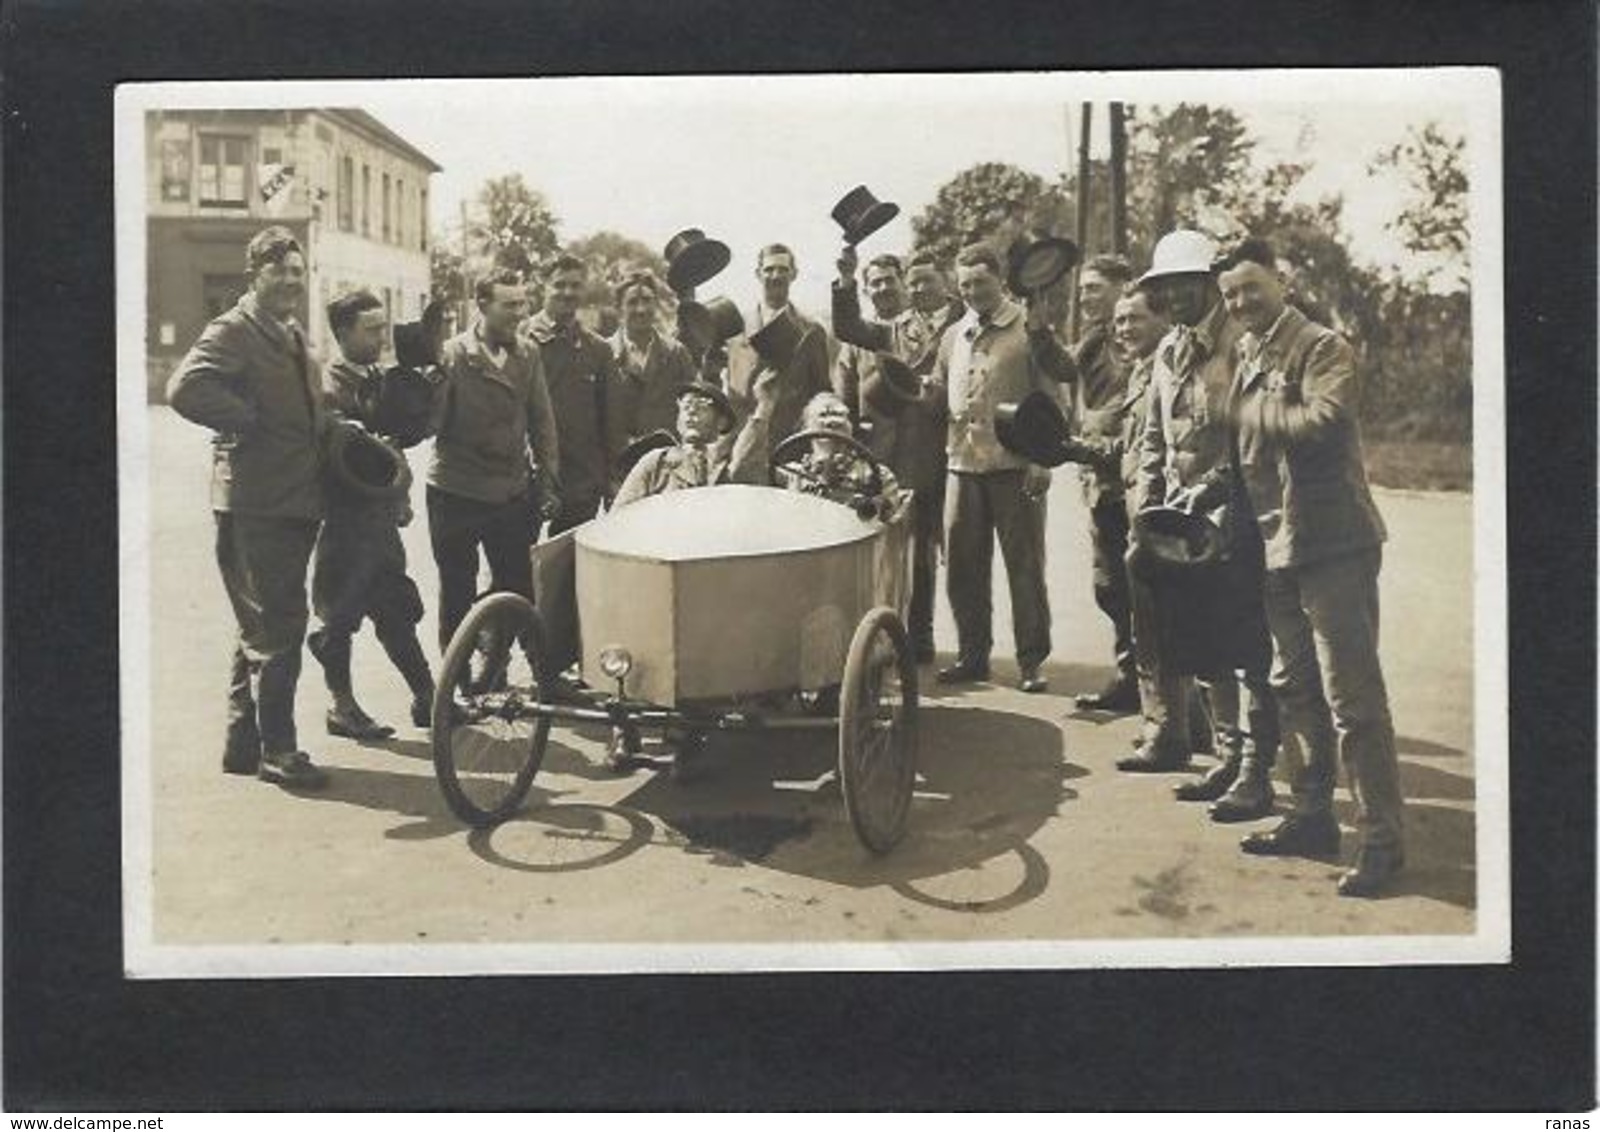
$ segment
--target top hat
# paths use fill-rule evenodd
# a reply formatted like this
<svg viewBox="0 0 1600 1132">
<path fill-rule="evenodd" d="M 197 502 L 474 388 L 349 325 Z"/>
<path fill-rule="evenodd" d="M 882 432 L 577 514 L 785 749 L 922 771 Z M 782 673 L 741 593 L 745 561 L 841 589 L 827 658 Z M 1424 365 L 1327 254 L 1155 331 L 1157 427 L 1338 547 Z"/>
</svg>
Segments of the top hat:
<svg viewBox="0 0 1600 1132">
<path fill-rule="evenodd" d="M 1171 507 L 1157 507 L 1141 511 L 1134 518 L 1134 547 L 1128 559 L 1129 570 L 1141 580 L 1150 581 L 1218 563 L 1223 559 L 1226 538 L 1220 527 L 1204 514 L 1196 514 Z"/>
<path fill-rule="evenodd" d="M 845 194 L 832 209 L 831 216 L 842 228 L 845 242 L 853 247 L 892 221 L 899 213 L 899 205 L 880 201 L 863 185 L 858 185 Z"/>
<path fill-rule="evenodd" d="M 701 229 L 691 228 L 675 234 L 667 243 L 664 254 L 668 264 L 667 279 L 674 292 L 683 294 L 710 280 L 727 266 L 731 258 L 730 248 L 722 242 L 707 237 Z"/>
<path fill-rule="evenodd" d="M 699 354 L 713 346 L 719 345 L 742 333 L 744 329 L 743 317 L 735 304 L 725 297 L 717 297 L 703 304 L 689 298 L 679 302 L 677 310 L 679 336 L 692 352 Z"/>
<path fill-rule="evenodd" d="M 435 300 L 426 305 L 416 322 L 394 324 L 393 333 L 396 360 L 400 366 L 413 369 L 439 364 L 439 353 L 446 310 L 443 302 Z"/>
<path fill-rule="evenodd" d="M 1015 295 L 1025 296 L 1050 288 L 1079 262 L 1079 249 L 1073 241 L 1059 237 L 1047 237 L 1031 242 L 1019 241 L 1012 246 L 1008 255 L 1007 285 Z"/>
<path fill-rule="evenodd" d="M 691 382 L 679 384 L 675 388 L 675 393 L 678 397 L 691 393 L 707 397 L 714 402 L 722 420 L 722 431 L 726 432 L 731 429 L 736 421 L 736 416 L 731 402 L 726 393 L 719 386 L 707 381 L 697 379 Z"/>
<path fill-rule="evenodd" d="M 877 364 L 868 368 L 862 379 L 860 394 L 862 401 L 881 415 L 893 416 L 920 398 L 921 383 L 911 367 L 894 355 L 879 351 L 873 355 Z"/>
<path fill-rule="evenodd" d="M 673 433 L 665 429 L 656 429 L 636 438 L 627 444 L 616 457 L 614 462 L 616 473 L 624 479 L 641 458 L 650 451 L 675 446 L 676 440 Z"/>
<path fill-rule="evenodd" d="M 794 356 L 803 337 L 803 329 L 786 311 L 749 336 L 748 341 L 751 346 L 768 366 L 781 371 L 787 368 Z"/>
<path fill-rule="evenodd" d="M 327 461 L 337 482 L 359 496 L 370 499 L 396 499 L 408 493 L 413 475 L 405 458 L 397 451 L 357 425 L 345 420 L 336 420 L 328 438 Z"/>
<path fill-rule="evenodd" d="M 995 429 L 997 438 L 1005 448 L 1033 463 L 1048 467 L 1057 467 L 1068 460 L 1065 445 L 1069 429 L 1064 413 L 1055 398 L 1039 389 L 1027 395 L 1021 402 L 999 404 L 996 408 Z"/>
</svg>

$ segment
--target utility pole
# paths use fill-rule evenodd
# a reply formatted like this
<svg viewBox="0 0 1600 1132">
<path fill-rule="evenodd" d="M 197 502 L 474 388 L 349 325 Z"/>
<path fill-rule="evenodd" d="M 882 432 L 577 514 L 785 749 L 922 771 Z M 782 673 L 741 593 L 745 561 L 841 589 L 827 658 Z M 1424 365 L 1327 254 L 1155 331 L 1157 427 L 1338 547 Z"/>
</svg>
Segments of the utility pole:
<svg viewBox="0 0 1600 1132">
<path fill-rule="evenodd" d="M 1092 120 L 1092 103 L 1086 101 L 1081 104 L 1077 171 L 1075 188 L 1076 208 L 1075 240 L 1082 255 L 1086 250 L 1091 194 L 1089 157 Z M 1070 303 L 1070 334 L 1074 340 L 1079 336 L 1080 312 L 1077 296 L 1076 275 L 1074 271 L 1073 278 L 1074 283 Z"/>
<path fill-rule="evenodd" d="M 468 203 L 464 197 L 459 205 L 461 230 L 461 294 L 457 328 L 458 332 L 467 328 L 469 316 L 469 296 L 471 285 L 467 272 L 468 258 Z"/>
<path fill-rule="evenodd" d="M 1110 181 L 1112 244 L 1115 253 L 1125 256 L 1128 252 L 1127 193 L 1127 142 L 1125 106 L 1121 101 L 1112 101 L 1110 105 Z"/>
</svg>

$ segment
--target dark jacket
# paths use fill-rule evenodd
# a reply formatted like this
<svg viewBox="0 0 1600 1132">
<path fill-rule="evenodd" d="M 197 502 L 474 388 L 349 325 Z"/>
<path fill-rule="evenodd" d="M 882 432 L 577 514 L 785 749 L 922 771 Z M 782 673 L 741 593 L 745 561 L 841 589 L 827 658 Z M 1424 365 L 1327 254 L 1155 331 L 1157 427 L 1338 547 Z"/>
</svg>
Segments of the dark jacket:
<svg viewBox="0 0 1600 1132">
<path fill-rule="evenodd" d="M 676 426 L 678 387 L 695 379 L 697 370 L 689 351 L 677 340 L 658 332 L 653 339 L 641 367 L 636 368 L 628 363 L 624 347 L 625 331 L 619 329 L 608 343 L 612 351 L 617 374 L 609 415 L 610 436 L 609 445 L 613 458 L 630 442 L 658 429 L 674 430 Z"/>
<path fill-rule="evenodd" d="M 941 396 L 927 395 L 890 416 L 878 412 L 860 398 L 863 384 L 874 377 L 878 366 L 874 352 L 887 352 L 905 362 L 919 378 L 931 373 L 944 329 L 961 316 L 961 304 L 953 304 L 939 317 L 931 318 L 909 309 L 888 322 L 862 319 L 857 287 L 833 285 L 832 308 L 834 331 L 842 345 L 833 370 L 833 388 L 858 420 L 869 422 L 868 448 L 894 471 L 901 485 L 917 490 L 919 497 L 941 491 L 946 470 L 946 402 Z"/>
<path fill-rule="evenodd" d="M 446 342 L 441 353 L 442 384 L 435 421 L 435 443 L 427 481 L 441 491 L 488 503 L 506 503 L 527 493 L 530 479 L 529 448 L 547 489 L 559 483 L 560 463 L 555 423 L 538 350 L 513 342 L 502 365 L 496 365 L 488 352 L 477 324 Z"/>
<path fill-rule="evenodd" d="M 819 323 L 799 313 L 791 303 L 782 317 L 792 318 L 801 328 L 801 337 L 792 359 L 779 375 L 776 401 L 769 426 L 772 443 L 776 444 L 799 429 L 803 407 L 816 393 L 830 390 L 828 334 Z M 732 340 L 727 347 L 727 391 L 741 421 L 752 410 L 754 402 L 751 392 L 755 375 L 761 367 L 761 359 L 747 339 L 763 326 L 761 309 L 744 311 L 746 334 Z"/>
<path fill-rule="evenodd" d="M 1127 397 L 1129 367 L 1118 361 L 1113 352 L 1108 327 L 1095 325 L 1071 348 L 1079 379 L 1073 385 L 1072 415 L 1076 432 L 1086 439 L 1120 440 L 1129 404 Z M 1086 466 L 1081 472 L 1085 501 L 1091 507 L 1122 503 L 1124 491 L 1120 470 L 1114 466 Z"/>
<path fill-rule="evenodd" d="M 575 321 L 564 327 L 555 322 L 542 310 L 527 321 L 526 331 L 539 352 L 561 447 L 561 495 L 568 507 L 585 508 L 598 503 L 609 491 L 613 460 L 620 448 L 612 448 L 614 406 L 610 405 L 619 379 L 610 344 Z"/>
<path fill-rule="evenodd" d="M 1084 448 L 1095 456 L 1092 464 L 1084 469 L 1086 478 L 1090 473 L 1105 479 L 1115 478 L 1118 482 L 1118 492 L 1131 520 L 1143 504 L 1140 488 L 1141 441 L 1149 408 L 1151 370 L 1154 362 L 1153 354 L 1134 363 L 1128 372 L 1117 413 L 1118 430 L 1115 435 L 1083 434 L 1079 438 Z"/>
<path fill-rule="evenodd" d="M 166 388 L 169 405 L 183 417 L 214 431 L 211 500 L 215 511 L 281 518 L 318 519 L 323 511 L 320 446 L 326 424 L 320 401 L 320 378 L 297 322 L 281 323 L 258 308 L 253 294 L 247 293 L 234 307 L 212 320 L 175 370 Z"/>
<path fill-rule="evenodd" d="M 1296 567 L 1380 544 L 1387 536 L 1365 476 L 1357 415 L 1359 391 L 1353 351 L 1337 333 L 1314 322 L 1293 307 L 1288 307 L 1257 349 L 1250 341 L 1240 362 L 1236 392 L 1237 451 L 1241 477 L 1265 545 L 1266 564 L 1269 569 Z"/>
<path fill-rule="evenodd" d="M 342 358 L 325 368 L 323 380 L 323 404 L 329 416 L 353 422 L 376 434 L 384 375 L 378 366 L 358 366 Z M 409 499 L 376 500 L 359 494 L 339 483 L 330 470 L 324 469 L 327 521 L 358 516 L 375 523 L 393 526 L 410 519 Z"/>
</svg>

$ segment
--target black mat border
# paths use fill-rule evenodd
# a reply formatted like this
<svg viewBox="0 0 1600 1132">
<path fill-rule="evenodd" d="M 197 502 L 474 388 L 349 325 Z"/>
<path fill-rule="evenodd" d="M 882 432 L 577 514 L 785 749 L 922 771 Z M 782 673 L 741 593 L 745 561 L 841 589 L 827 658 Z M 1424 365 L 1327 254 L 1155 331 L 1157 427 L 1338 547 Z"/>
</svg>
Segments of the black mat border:
<svg viewBox="0 0 1600 1132">
<path fill-rule="evenodd" d="M 4 694 L 4 1101 L 7 1109 L 520 1108 L 1575 1109 L 1594 1101 L 1595 20 L 1588 2 L 1112 3 L 755 3 L 305 2 L 111 4 L 21 0 L 0 10 L 4 84 Z M 117 80 L 570 74 L 1414 65 L 1499 65 L 1505 94 L 1515 962 L 1510 968 L 604 978 L 330 980 L 133 984 L 120 979 L 111 92 Z"/>
</svg>

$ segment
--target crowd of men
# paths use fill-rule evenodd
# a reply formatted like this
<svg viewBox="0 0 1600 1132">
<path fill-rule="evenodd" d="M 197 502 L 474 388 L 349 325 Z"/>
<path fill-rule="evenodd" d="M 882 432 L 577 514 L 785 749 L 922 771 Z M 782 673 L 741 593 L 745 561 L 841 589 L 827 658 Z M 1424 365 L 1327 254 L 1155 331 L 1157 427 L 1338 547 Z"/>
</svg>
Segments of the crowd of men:
<svg viewBox="0 0 1600 1132">
<path fill-rule="evenodd" d="M 1004 439 L 1005 413 L 1040 391 L 1062 408 L 1062 458 L 1079 464 L 1090 526 L 1094 599 L 1113 627 L 1115 676 L 1080 709 L 1143 715 L 1137 747 L 1116 764 L 1125 773 L 1185 771 L 1197 750 L 1215 753 L 1214 769 L 1176 789 L 1220 822 L 1263 820 L 1275 811 L 1272 768 L 1281 750 L 1292 773 L 1291 812 L 1241 843 L 1249 854 L 1337 856 L 1342 834 L 1331 807 L 1339 763 L 1349 769 L 1360 847 L 1338 890 L 1357 897 L 1381 893 L 1404 862 L 1395 740 L 1377 650 L 1377 582 L 1384 531 L 1363 472 L 1350 346 L 1295 306 L 1270 246 L 1252 239 L 1222 251 L 1198 231 L 1169 232 L 1141 274 L 1120 256 L 1092 256 L 1076 273 L 1083 334 L 1068 342 L 1057 302 L 1008 284 L 1007 258 L 983 243 L 962 249 L 949 276 L 930 256 L 875 255 L 861 272 L 853 244 L 840 253 L 832 289 L 831 333 L 790 301 L 796 256 L 778 243 L 758 255 L 759 302 L 742 314 L 743 331 L 718 345 L 681 341 L 662 327 L 673 289 L 646 270 L 630 274 L 615 290 L 621 325 L 604 339 L 578 319 L 586 264 L 564 254 L 542 270 L 542 308 L 530 314 L 527 280 L 496 270 L 475 282 L 473 322 L 446 342 L 427 372 L 426 421 L 402 437 L 379 420 L 387 313 L 369 291 L 338 295 L 325 311 L 340 357 L 324 368 L 311 354 L 294 313 L 304 298 L 305 252 L 286 229 L 267 228 L 248 243 L 246 295 L 209 325 L 168 382 L 171 407 L 214 432 L 213 493 L 217 561 L 237 622 L 223 769 L 299 788 L 326 782 L 296 737 L 293 705 L 304 643 L 322 666 L 331 698 L 328 732 L 366 740 L 393 734 L 361 709 L 350 684 L 351 641 L 366 619 L 412 694 L 411 722 L 428 727 L 435 683 L 416 631 L 424 609 L 398 534 L 412 518 L 408 491 L 365 492 L 329 472 L 329 452 L 356 432 L 395 446 L 432 439 L 425 494 L 442 652 L 477 594 L 481 551 L 495 589 L 531 595 L 530 545 L 646 495 L 722 482 L 768 482 L 772 447 L 802 427 L 860 436 L 886 472 L 876 490 L 910 489 L 915 547 L 908 627 L 918 663 L 931 663 L 938 562 L 958 634 L 954 659 L 935 676 L 949 686 L 990 679 L 994 542 L 998 541 L 1010 591 L 1019 688 L 1045 693 L 1051 622 L 1045 564 L 1045 508 L 1053 471 Z M 1218 539 L 1204 570 L 1151 569 L 1156 517 L 1199 516 Z M 859 457 L 818 442 L 786 485 L 846 499 L 863 472 Z M 796 344 L 778 360 L 751 344 L 778 322 Z M 629 465 L 618 457 L 660 431 L 671 438 Z"/>
</svg>

